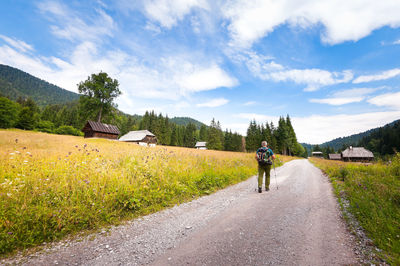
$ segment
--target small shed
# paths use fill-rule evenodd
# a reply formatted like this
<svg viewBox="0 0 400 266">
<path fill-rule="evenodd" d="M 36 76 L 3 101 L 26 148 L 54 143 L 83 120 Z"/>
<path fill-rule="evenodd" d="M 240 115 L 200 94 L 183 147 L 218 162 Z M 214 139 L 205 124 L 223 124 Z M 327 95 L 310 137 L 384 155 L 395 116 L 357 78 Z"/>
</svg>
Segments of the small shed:
<svg viewBox="0 0 400 266">
<path fill-rule="evenodd" d="M 149 131 L 147 130 L 140 130 L 138 131 L 131 131 L 124 135 L 119 138 L 119 141 L 131 142 L 136 143 L 142 145 L 146 144 L 146 146 L 148 145 L 153 146 L 157 143 L 157 139 L 155 135 Z"/>
<path fill-rule="evenodd" d="M 97 137 L 98 138 L 117 139 L 120 132 L 117 126 L 102 123 L 93 121 L 87 121 L 87 122 L 82 130 L 83 133 L 84 131 L 84 137 L 87 138 L 93 138 Z"/>
<path fill-rule="evenodd" d="M 368 162 L 373 160 L 374 158 L 374 156 L 372 152 L 368 150 L 363 147 L 353 147 L 351 146 L 345 150 L 341 153 L 341 155 L 344 161 L 364 162 Z"/>
<path fill-rule="evenodd" d="M 341 159 L 341 154 L 329 154 L 328 157 L 330 160 L 341 160 L 342 158 Z"/>
<path fill-rule="evenodd" d="M 206 150 L 207 149 L 206 144 L 208 142 L 198 142 L 195 144 L 195 148 L 198 149 Z"/>
<path fill-rule="evenodd" d="M 312 157 L 324 158 L 323 157 L 323 153 L 319 151 L 314 151 L 316 152 L 312 152 Z"/>
</svg>

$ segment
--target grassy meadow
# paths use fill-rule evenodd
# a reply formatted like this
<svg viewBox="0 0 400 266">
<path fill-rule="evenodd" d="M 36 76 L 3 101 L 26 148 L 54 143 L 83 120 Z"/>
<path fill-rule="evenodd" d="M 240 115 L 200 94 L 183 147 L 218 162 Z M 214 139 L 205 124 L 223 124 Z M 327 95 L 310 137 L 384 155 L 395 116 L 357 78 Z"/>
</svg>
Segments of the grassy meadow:
<svg viewBox="0 0 400 266">
<path fill-rule="evenodd" d="M 353 214 L 377 247 L 382 251 L 379 255 L 388 262 L 393 265 L 400 265 L 400 154 L 396 154 L 390 163 L 383 163 L 381 162 L 368 165 L 357 163 L 348 163 L 314 158 L 310 158 L 310 161 L 320 168 L 330 177 L 337 195 L 340 203 L 342 204 L 341 199 L 343 197 L 349 201 L 349 211 Z"/>
<path fill-rule="evenodd" d="M 0 130 L 0 254 L 5 254 L 16 250 L 34 246 L 85 230 L 90 230 L 113 224 L 118 224 L 120 221 L 151 213 L 190 200 L 244 180 L 256 174 L 256 162 L 253 154 L 157 146 L 152 148 L 144 147 L 129 143 L 100 139 L 85 139 L 81 137 L 53 135 L 44 133 L 14 130 Z M 292 158 L 281 156 L 277 165 Z"/>
</svg>

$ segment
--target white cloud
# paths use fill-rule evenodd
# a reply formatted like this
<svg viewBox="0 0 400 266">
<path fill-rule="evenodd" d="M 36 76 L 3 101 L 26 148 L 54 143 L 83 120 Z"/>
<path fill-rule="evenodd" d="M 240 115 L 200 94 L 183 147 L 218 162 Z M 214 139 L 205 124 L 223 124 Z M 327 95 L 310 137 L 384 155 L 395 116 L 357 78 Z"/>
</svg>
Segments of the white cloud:
<svg viewBox="0 0 400 266">
<path fill-rule="evenodd" d="M 353 83 L 364 83 L 373 81 L 386 80 L 400 75 L 400 68 L 396 68 L 390 70 L 384 71 L 378 74 L 372 75 L 366 75 L 360 76 L 353 80 Z"/>
<path fill-rule="evenodd" d="M 247 50 L 239 52 L 237 51 L 228 49 L 226 52 L 229 57 L 235 62 L 242 65 L 244 63 L 253 75 L 263 80 L 271 80 L 277 82 L 284 82 L 291 81 L 297 84 L 306 84 L 305 91 L 315 91 L 322 87 L 342 83 L 347 83 L 353 79 L 353 74 L 351 70 L 345 70 L 341 72 L 333 72 L 316 68 L 308 69 L 291 69 L 275 62 L 273 57 L 257 54 L 256 52 Z"/>
<path fill-rule="evenodd" d="M 297 136 L 298 141 L 313 144 L 319 144 L 337 138 L 359 133 L 373 128 L 380 127 L 395 120 L 399 119 L 400 115 L 400 111 L 392 111 L 390 112 L 376 112 L 357 114 L 322 115 L 314 115 L 303 117 L 295 117 L 291 116 L 291 121 Z M 265 121 L 272 121 L 276 126 L 279 117 L 260 114 L 247 114 L 243 113 L 235 116 L 250 120 L 255 119 L 259 123 L 265 123 Z M 242 131 L 241 133 L 246 133 Z"/>
<path fill-rule="evenodd" d="M 400 39 L 395 41 L 391 44 L 398 45 L 400 44 Z"/>
<path fill-rule="evenodd" d="M 199 103 L 195 105 L 198 107 L 218 107 L 226 104 L 230 101 L 224 98 L 216 98 L 218 99 L 213 99 L 203 103 Z"/>
<path fill-rule="evenodd" d="M 252 43 L 262 38 L 270 33 L 280 25 L 285 24 L 302 28 L 308 28 L 319 24 L 324 26 L 324 31 L 321 35 L 322 41 L 329 44 L 335 44 L 347 41 L 356 41 L 368 35 L 374 30 L 385 26 L 389 26 L 394 28 L 400 26 L 400 2 L 396 0 L 379 1 L 371 0 L 360 0 L 356 1 L 338 0 L 323 1 L 315 0 L 306 0 L 302 1 L 292 0 L 281 1 L 265 0 L 238 0 L 227 2 L 222 9 L 223 16 L 230 21 L 228 28 L 232 37 L 232 41 L 231 45 L 238 47 L 250 47 Z"/>
<path fill-rule="evenodd" d="M 8 37 L 0 34 L 0 39 L 2 39 L 7 43 L 13 47 L 17 49 L 22 52 L 34 51 L 32 46 L 28 44 L 23 41 L 11 38 Z"/>
<path fill-rule="evenodd" d="M 327 104 L 336 106 L 341 105 L 357 102 L 360 102 L 364 100 L 368 94 L 372 93 L 383 88 L 384 87 L 380 87 L 378 88 L 355 88 L 347 90 L 338 91 L 334 93 L 333 93 L 332 97 L 319 99 L 311 99 L 308 101 L 315 103 Z"/>
<path fill-rule="evenodd" d="M 315 99 L 310 99 L 310 102 L 317 103 L 333 105 L 337 106 L 356 102 L 360 102 L 364 100 L 366 98 L 364 97 L 349 97 L 347 98 L 333 98 Z"/>
<path fill-rule="evenodd" d="M 195 8 L 208 9 L 207 1 L 203 0 L 149 0 L 144 2 L 144 12 L 147 17 L 153 20 L 158 22 L 162 26 L 169 29 L 176 25 L 178 21 L 183 19 L 185 15 L 190 14 L 191 10 Z"/>
<path fill-rule="evenodd" d="M 389 93 L 380 95 L 375 97 L 368 100 L 369 103 L 379 106 L 382 106 L 389 107 L 396 110 L 400 110 L 400 92 L 395 92 L 397 93 Z"/>
<path fill-rule="evenodd" d="M 178 76 L 176 80 L 180 87 L 186 91 L 191 92 L 203 91 L 210 90 L 214 89 L 218 87 L 233 87 L 238 85 L 238 81 L 234 78 L 230 76 L 223 70 L 215 64 L 205 68 L 192 65 L 189 66 L 188 70 L 184 75 Z"/>
<path fill-rule="evenodd" d="M 202 103 L 196 104 L 197 107 L 218 107 L 226 104 L 230 101 L 224 98 L 216 98 L 218 99 L 213 99 L 209 101 Z"/>
<path fill-rule="evenodd" d="M 59 2 L 51 1 L 45 1 L 38 4 L 39 10 L 53 23 L 50 27 L 53 34 L 59 38 L 66 39 L 72 41 L 93 41 L 100 42 L 104 36 L 112 36 L 116 28 L 116 25 L 111 17 L 101 9 L 95 9 L 95 16 L 88 13 L 83 15 L 71 9 L 67 6 Z"/>
<path fill-rule="evenodd" d="M 353 77 L 352 71 L 347 70 L 340 72 L 330 72 L 325 70 L 317 69 L 293 69 L 291 70 L 287 70 L 269 73 L 263 75 L 262 77 L 265 79 L 270 79 L 274 81 L 292 81 L 298 84 L 306 84 L 307 86 L 304 91 L 314 91 L 319 89 L 320 87 L 342 83 L 346 83 L 350 81 Z"/>
<path fill-rule="evenodd" d="M 252 106 L 257 104 L 257 102 L 255 101 L 249 101 L 242 104 L 245 106 Z"/>
</svg>

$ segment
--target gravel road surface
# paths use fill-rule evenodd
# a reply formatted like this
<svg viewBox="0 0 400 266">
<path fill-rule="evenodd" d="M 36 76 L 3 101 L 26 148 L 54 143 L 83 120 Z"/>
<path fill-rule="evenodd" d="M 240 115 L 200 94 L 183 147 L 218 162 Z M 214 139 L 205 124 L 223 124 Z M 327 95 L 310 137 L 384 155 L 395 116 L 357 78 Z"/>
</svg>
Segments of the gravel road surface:
<svg viewBox="0 0 400 266">
<path fill-rule="evenodd" d="M 57 243 L 38 253 L 28 256 L 19 256 L 1 261 L 3 264 L 50 265 L 234 265 L 339 265 L 359 264 L 354 252 L 352 236 L 347 232 L 329 181 L 321 172 L 306 160 L 294 160 L 276 169 L 278 188 L 276 187 L 273 170 L 271 174 L 271 190 L 260 194 L 255 191 L 256 177 L 213 194 L 173 208 L 140 218 L 121 226 L 113 227 L 109 230 L 77 240 Z"/>
</svg>

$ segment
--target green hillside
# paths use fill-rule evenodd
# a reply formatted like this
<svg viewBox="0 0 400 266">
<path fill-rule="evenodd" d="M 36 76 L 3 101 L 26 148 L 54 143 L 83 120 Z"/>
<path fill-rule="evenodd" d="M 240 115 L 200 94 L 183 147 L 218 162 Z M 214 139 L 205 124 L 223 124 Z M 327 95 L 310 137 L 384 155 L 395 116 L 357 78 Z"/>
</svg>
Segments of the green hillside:
<svg viewBox="0 0 400 266">
<path fill-rule="evenodd" d="M 31 75 L 18 69 L 8 66 L 0 64 L 0 94 L 1 94 L 15 100 L 20 97 L 27 98 L 31 97 L 39 106 L 45 106 L 51 104 L 61 104 L 73 101 L 79 99 L 79 94 L 68 91 Z"/>
<path fill-rule="evenodd" d="M 196 125 L 197 129 L 200 129 L 201 126 L 204 125 L 203 123 L 199 121 L 189 117 L 173 117 L 175 118 L 171 118 L 170 121 L 178 125 L 181 125 L 186 126 L 190 123 Z"/>
</svg>

